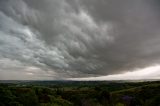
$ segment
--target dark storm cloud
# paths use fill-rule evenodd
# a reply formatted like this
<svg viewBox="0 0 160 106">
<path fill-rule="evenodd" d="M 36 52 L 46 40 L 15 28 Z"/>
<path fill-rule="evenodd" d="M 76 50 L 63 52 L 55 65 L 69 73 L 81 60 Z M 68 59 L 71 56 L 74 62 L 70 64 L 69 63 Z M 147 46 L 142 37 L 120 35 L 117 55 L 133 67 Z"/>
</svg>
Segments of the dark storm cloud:
<svg viewBox="0 0 160 106">
<path fill-rule="evenodd" d="M 40 72 L 45 71 L 52 75 L 68 77 L 82 77 L 115 74 L 136 68 L 149 66 L 155 64 L 159 64 L 160 56 L 160 39 L 159 4 L 156 0 L 151 1 L 151 0 L 104 0 L 31 0 L 0 0 L 0 54 L 1 64 L 7 64 L 7 62 L 11 63 L 16 61 L 19 63 L 12 66 L 6 66 L 2 67 L 8 70 L 16 70 L 19 65 L 21 71 L 35 68 Z"/>
</svg>

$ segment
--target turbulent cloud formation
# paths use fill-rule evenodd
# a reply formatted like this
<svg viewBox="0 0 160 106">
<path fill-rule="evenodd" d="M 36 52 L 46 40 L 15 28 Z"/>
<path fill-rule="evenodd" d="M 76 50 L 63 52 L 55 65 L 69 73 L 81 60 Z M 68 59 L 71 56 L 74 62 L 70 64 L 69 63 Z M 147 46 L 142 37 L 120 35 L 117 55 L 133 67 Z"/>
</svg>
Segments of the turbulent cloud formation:
<svg viewBox="0 0 160 106">
<path fill-rule="evenodd" d="M 89 77 L 122 73 L 137 68 L 141 68 L 151 66 L 160 62 L 160 27 L 159 0 L 135 0 L 137 1 L 129 0 L 55 0 L 0 0 L 0 76 L 2 80 L 11 76 L 11 73 L 16 75 L 20 73 L 28 79 L 54 79 L 72 77 Z"/>
</svg>

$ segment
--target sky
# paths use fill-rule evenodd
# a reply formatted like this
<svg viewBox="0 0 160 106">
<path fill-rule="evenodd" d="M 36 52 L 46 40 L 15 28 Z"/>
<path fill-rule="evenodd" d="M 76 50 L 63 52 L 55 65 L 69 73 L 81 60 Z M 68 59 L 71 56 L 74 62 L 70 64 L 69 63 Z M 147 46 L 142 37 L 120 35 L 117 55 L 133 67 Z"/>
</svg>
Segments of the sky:
<svg viewBox="0 0 160 106">
<path fill-rule="evenodd" d="M 0 80 L 69 80 L 112 80 L 147 79 L 160 79 L 160 4 L 159 0 L 0 0 Z"/>
</svg>

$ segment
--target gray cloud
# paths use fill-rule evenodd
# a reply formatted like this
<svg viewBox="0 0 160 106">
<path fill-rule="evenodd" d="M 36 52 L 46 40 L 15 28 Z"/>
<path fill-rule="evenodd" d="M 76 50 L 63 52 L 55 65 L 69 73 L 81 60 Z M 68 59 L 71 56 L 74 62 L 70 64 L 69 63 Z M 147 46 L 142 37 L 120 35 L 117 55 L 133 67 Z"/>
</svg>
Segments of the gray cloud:
<svg viewBox="0 0 160 106">
<path fill-rule="evenodd" d="M 0 62 L 0 66 L 3 63 L 11 65 L 0 68 L 5 70 L 16 71 L 18 67 L 22 67 L 19 70 L 27 73 L 28 67 L 31 71 L 29 75 L 33 74 L 57 78 L 60 77 L 84 77 L 117 74 L 131 69 L 145 67 L 155 64 L 159 64 L 160 56 L 160 34 L 159 10 L 159 2 L 156 0 L 151 1 L 149 0 L 140 0 L 138 1 L 128 0 L 87 0 L 36 0 L 0 0 L 0 60 L 7 60 L 9 61 Z M 33 69 L 37 69 L 35 74 Z M 15 65 L 15 61 L 19 63 Z"/>
</svg>

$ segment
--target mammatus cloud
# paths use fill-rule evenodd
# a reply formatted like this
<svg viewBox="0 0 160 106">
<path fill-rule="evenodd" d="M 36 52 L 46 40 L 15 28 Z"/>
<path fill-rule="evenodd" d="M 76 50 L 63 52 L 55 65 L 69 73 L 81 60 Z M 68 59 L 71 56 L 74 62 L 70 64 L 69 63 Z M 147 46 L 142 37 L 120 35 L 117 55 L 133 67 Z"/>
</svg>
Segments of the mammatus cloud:
<svg viewBox="0 0 160 106">
<path fill-rule="evenodd" d="M 1 79 L 5 79 L 3 76 L 6 76 L 6 79 L 11 76 L 18 76 L 17 73 L 21 73 L 26 79 L 54 79 L 72 77 L 89 77 L 114 74 L 117 74 L 138 68 L 142 68 L 154 65 L 155 64 L 159 64 L 160 60 L 160 35 L 159 8 L 159 2 L 155 0 L 151 1 L 147 0 L 141 0 L 137 1 L 129 0 L 122 0 L 118 1 L 114 0 L 47 0 L 31 0 L 0 0 L 0 67 Z"/>
</svg>

